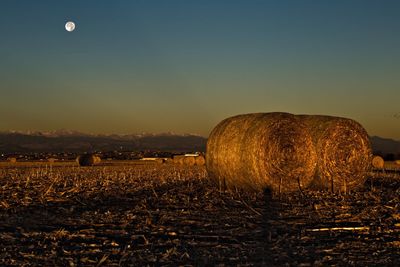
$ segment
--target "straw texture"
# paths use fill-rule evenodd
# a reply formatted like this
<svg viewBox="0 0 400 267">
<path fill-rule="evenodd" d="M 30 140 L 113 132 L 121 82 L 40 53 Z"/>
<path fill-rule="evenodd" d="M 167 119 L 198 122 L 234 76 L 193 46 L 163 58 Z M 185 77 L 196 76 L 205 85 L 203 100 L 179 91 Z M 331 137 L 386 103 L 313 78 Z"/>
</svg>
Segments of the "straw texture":
<svg viewBox="0 0 400 267">
<path fill-rule="evenodd" d="M 371 165 L 371 147 L 367 133 L 361 125 L 353 120 L 344 118 L 318 115 L 297 115 L 305 125 L 306 124 L 312 136 L 314 145 L 317 153 L 317 167 L 314 180 L 310 186 L 320 189 L 328 189 L 334 192 L 346 192 L 364 184 L 367 173 Z"/>
<path fill-rule="evenodd" d="M 208 138 L 206 158 L 206 167 L 210 178 L 227 188 L 240 188 L 255 191 L 259 191 L 268 188 L 276 192 L 287 192 L 296 191 L 310 183 L 314 175 L 317 162 L 315 148 L 307 127 L 302 123 L 300 119 L 291 114 L 285 113 L 254 113 L 231 117 L 224 120 L 215 127 Z"/>
</svg>

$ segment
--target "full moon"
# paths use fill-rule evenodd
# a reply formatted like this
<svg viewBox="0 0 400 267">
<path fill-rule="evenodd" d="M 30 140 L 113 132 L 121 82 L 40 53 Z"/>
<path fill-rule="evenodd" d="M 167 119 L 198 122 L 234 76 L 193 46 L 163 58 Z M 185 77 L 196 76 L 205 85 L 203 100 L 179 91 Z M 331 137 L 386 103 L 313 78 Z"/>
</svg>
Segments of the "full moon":
<svg viewBox="0 0 400 267">
<path fill-rule="evenodd" d="M 71 21 L 68 21 L 65 25 L 65 29 L 69 32 L 70 32 L 74 31 L 75 27 L 75 23 Z"/>
</svg>

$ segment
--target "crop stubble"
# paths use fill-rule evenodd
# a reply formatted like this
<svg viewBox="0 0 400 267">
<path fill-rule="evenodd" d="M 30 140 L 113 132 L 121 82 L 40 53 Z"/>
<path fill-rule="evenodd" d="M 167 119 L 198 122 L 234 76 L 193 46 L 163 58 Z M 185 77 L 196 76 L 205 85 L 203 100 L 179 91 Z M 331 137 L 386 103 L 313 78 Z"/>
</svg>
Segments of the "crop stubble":
<svg viewBox="0 0 400 267">
<path fill-rule="evenodd" d="M 128 265 L 213 265 L 220 264 L 245 266 L 289 263 L 293 265 L 308 264 L 322 265 L 339 264 L 399 264 L 400 240 L 398 240 L 400 225 L 399 211 L 400 193 L 398 175 L 392 179 L 376 177 L 368 181 L 362 189 L 345 196 L 323 192 L 304 191 L 305 197 L 298 193 L 282 194 L 280 201 L 262 194 L 239 192 L 221 192 L 208 182 L 204 166 L 152 165 L 91 167 L 17 168 L 12 167 L 0 169 L 0 265 L 105 265 L 109 266 Z"/>
</svg>

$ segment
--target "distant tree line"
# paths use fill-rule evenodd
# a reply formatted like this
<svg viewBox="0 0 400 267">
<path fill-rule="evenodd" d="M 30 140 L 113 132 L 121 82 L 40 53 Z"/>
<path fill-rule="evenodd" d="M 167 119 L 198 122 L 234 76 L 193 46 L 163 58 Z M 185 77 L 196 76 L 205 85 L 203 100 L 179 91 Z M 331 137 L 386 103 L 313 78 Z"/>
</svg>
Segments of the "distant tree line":
<svg viewBox="0 0 400 267">
<path fill-rule="evenodd" d="M 144 157 L 172 158 L 175 155 L 189 153 L 193 153 L 196 151 L 184 151 L 186 152 L 178 151 L 171 151 L 149 150 L 144 150 L 140 151 L 87 151 L 99 156 L 103 159 L 126 160 L 133 160 L 140 159 Z M 10 158 L 15 158 L 19 161 L 33 161 L 46 160 L 51 158 L 55 160 L 74 160 L 82 153 L 68 153 L 64 152 L 60 153 L 45 153 L 47 152 L 38 153 L 8 153 L 0 154 L 0 161 L 4 161 Z"/>
</svg>

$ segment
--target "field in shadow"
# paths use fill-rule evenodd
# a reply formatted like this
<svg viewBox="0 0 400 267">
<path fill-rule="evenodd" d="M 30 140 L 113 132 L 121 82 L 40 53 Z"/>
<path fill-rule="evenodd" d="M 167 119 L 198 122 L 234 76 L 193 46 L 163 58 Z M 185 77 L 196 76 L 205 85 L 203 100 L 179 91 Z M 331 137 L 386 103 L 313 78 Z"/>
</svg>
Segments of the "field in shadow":
<svg viewBox="0 0 400 267">
<path fill-rule="evenodd" d="M 289 195 L 273 196 L 268 193 L 221 192 L 207 180 L 204 167 L 157 166 L 69 168 L 53 170 L 36 169 L 28 170 L 8 170 L 1 173 L 0 218 L 0 265 L 53 266 L 175 266 L 179 265 L 210 266 L 274 266 L 291 265 L 295 266 L 358 265 L 399 265 L 400 242 L 399 238 L 400 226 L 400 179 L 375 177 L 367 182 L 363 188 L 347 195 L 333 195 L 328 193 L 307 191 Z"/>
</svg>

